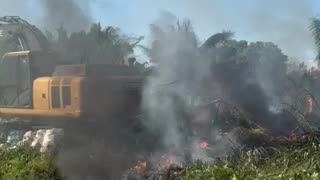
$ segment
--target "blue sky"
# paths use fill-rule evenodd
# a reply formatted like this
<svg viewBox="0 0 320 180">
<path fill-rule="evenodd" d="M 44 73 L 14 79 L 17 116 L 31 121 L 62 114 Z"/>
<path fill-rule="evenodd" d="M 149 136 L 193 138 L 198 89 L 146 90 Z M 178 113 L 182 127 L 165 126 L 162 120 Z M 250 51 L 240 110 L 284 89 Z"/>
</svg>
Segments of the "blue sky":
<svg viewBox="0 0 320 180">
<path fill-rule="evenodd" d="M 230 0 L 163 0 L 159 1 L 145 0 L 96 0 L 91 5 L 91 14 L 95 21 L 99 21 L 103 24 L 117 26 L 126 33 L 134 35 L 147 35 L 149 24 L 153 23 L 159 17 L 160 11 L 169 11 L 181 19 L 186 18 L 190 19 L 200 42 L 202 42 L 212 34 L 225 30 L 233 30 L 236 34 L 235 39 L 245 39 L 249 41 L 272 41 L 278 44 L 282 48 L 285 53 L 303 60 L 310 60 L 314 57 L 312 40 L 308 29 L 310 16 L 311 17 L 320 13 L 320 1 L 316 0 L 244 0 L 240 1 Z"/>
<path fill-rule="evenodd" d="M 271 41 L 279 45 L 284 52 L 290 56 L 299 58 L 301 60 L 309 60 L 314 57 L 313 44 L 310 33 L 308 29 L 310 17 L 320 14 L 320 0 L 215 0 L 115 0 L 73 0 L 92 18 L 94 22 L 100 22 L 105 26 L 111 25 L 118 27 L 126 34 L 138 36 L 146 36 L 146 45 L 148 42 L 149 25 L 159 18 L 162 11 L 168 11 L 175 15 L 179 19 L 187 18 L 191 20 L 198 38 L 201 43 L 212 34 L 225 30 L 231 30 L 235 32 L 235 39 L 245 39 L 249 41 Z M 39 7 L 39 0 L 23 0 L 25 5 L 21 4 L 21 0 L 0 0 L 0 15 L 12 14 L 22 16 L 33 23 L 41 25 L 40 21 L 43 13 Z"/>
</svg>

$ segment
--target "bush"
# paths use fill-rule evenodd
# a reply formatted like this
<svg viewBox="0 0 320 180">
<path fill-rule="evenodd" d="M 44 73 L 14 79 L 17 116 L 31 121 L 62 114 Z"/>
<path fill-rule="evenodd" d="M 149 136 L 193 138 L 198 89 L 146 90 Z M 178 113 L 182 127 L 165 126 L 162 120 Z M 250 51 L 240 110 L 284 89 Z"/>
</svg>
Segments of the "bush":
<svg viewBox="0 0 320 180">
<path fill-rule="evenodd" d="M 30 148 L 26 147 L 19 147 L 14 149 L 4 148 L 0 148 L 0 179 L 3 180 L 63 180 L 59 175 L 53 159 L 45 155 L 36 152 Z"/>
<path fill-rule="evenodd" d="M 318 140 L 300 144 L 296 144 L 292 143 L 289 147 L 282 147 L 272 148 L 274 153 L 268 155 L 264 153 L 266 149 L 257 149 L 244 152 L 237 159 L 223 161 L 212 165 L 205 165 L 201 164 L 195 165 L 187 169 L 185 175 L 181 178 L 184 180 L 198 180 L 202 179 L 219 180 L 245 180 L 249 179 L 262 180 L 266 179 L 271 180 L 282 179 L 315 180 L 320 178 L 320 159 L 319 161 L 320 153 L 320 144 Z"/>
</svg>

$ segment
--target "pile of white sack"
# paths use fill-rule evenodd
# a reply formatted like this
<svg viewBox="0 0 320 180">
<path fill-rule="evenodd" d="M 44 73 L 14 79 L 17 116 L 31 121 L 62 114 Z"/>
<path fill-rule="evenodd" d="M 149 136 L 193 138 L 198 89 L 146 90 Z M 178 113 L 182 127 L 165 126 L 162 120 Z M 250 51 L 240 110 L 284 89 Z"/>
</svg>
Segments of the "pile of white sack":
<svg viewBox="0 0 320 180">
<path fill-rule="evenodd" d="M 42 153 L 52 153 L 58 147 L 61 142 L 64 135 L 64 130 L 62 129 L 55 128 L 53 129 L 42 129 L 31 131 L 24 132 L 22 133 L 17 131 L 8 135 L 6 144 L 10 146 L 10 147 L 25 146 L 30 146 L 35 149 Z"/>
</svg>

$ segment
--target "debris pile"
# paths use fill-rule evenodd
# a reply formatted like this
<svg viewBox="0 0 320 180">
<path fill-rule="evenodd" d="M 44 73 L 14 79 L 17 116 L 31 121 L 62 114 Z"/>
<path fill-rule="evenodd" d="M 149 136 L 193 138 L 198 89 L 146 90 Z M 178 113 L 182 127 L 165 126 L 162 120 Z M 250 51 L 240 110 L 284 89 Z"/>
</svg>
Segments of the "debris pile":
<svg viewBox="0 0 320 180">
<path fill-rule="evenodd" d="M 158 163 L 154 163 L 151 161 L 146 161 L 140 162 L 135 166 L 133 168 L 129 169 L 123 179 L 126 180 L 146 180 L 165 179 L 171 179 L 178 176 L 177 172 L 181 170 L 185 167 L 185 163 L 184 163 L 177 161 L 178 157 L 174 155 L 163 155 L 160 159 Z"/>
<path fill-rule="evenodd" d="M 55 152 L 62 141 L 63 135 L 64 137 L 64 133 L 63 129 L 54 128 L 52 129 L 41 129 L 34 131 L 29 131 L 25 132 L 16 130 L 14 131 L 10 131 L 7 137 L 7 141 L 1 145 L 2 147 L 7 146 L 11 148 L 15 148 L 17 146 L 29 146 L 33 148 L 42 153 L 46 153 L 51 154 Z"/>
</svg>

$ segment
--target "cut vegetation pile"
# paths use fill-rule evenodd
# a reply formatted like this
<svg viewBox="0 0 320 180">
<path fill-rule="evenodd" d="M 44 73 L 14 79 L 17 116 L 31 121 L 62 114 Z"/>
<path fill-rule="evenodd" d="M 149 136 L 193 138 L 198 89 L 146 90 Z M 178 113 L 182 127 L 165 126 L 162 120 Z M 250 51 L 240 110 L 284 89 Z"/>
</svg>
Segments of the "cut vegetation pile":
<svg viewBox="0 0 320 180">
<path fill-rule="evenodd" d="M 183 175 L 181 178 L 185 180 L 202 180 L 206 179 L 217 180 L 242 180 L 259 179 L 263 180 L 270 179 L 270 180 L 277 179 L 282 179 L 286 180 L 291 179 L 299 179 L 318 180 L 320 177 L 320 142 L 318 138 L 311 138 L 305 142 L 293 143 L 276 147 L 257 149 L 239 153 L 242 154 L 237 158 L 232 158 L 228 160 L 217 160 L 214 165 L 197 164 L 183 170 Z"/>
</svg>

